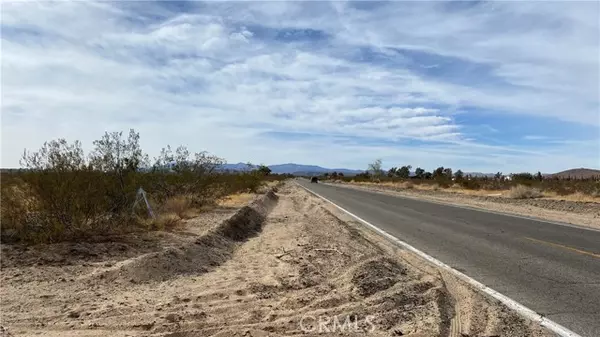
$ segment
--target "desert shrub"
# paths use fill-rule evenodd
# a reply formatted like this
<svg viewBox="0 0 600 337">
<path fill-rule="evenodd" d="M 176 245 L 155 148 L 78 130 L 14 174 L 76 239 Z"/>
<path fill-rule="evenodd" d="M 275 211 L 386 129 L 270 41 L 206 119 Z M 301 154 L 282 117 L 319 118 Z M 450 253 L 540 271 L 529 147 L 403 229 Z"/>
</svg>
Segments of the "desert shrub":
<svg viewBox="0 0 600 337">
<path fill-rule="evenodd" d="M 517 199 L 524 199 L 537 198 L 542 196 L 541 192 L 537 189 L 528 186 L 522 185 L 518 185 L 513 187 L 509 190 L 508 195 L 510 198 Z"/>
<path fill-rule="evenodd" d="M 511 182 L 498 179 L 474 179 L 476 180 L 471 180 L 474 181 L 479 187 L 477 188 L 488 190 L 506 190 L 510 188 L 514 183 Z"/>
<path fill-rule="evenodd" d="M 572 194 L 571 193 L 569 200 L 574 201 L 587 202 L 589 199 L 589 197 L 599 197 L 593 195 L 587 194 L 580 192 L 576 192 Z"/>
<path fill-rule="evenodd" d="M 83 169 L 74 171 L 32 171 L 23 173 L 19 177 L 23 183 L 9 185 L 3 189 L 2 198 L 2 230 L 3 234 L 10 232 L 11 236 L 18 237 L 21 241 L 36 242 L 54 241 L 66 237 L 74 238 L 84 235 L 91 235 L 104 232 L 110 229 L 119 230 L 131 225 L 133 217 L 129 214 L 117 211 L 115 206 L 122 201 L 112 199 L 113 181 L 99 172 Z M 25 194 L 27 202 L 17 202 L 20 207 L 15 207 L 15 199 L 21 199 L 20 194 Z M 18 216 L 13 215 L 18 212 Z"/>
<path fill-rule="evenodd" d="M 187 217 L 187 213 L 190 209 L 192 204 L 191 203 L 190 196 L 182 195 L 178 196 L 172 197 L 166 200 L 162 208 L 162 212 L 169 214 L 171 213 L 176 214 L 179 218 L 183 219 Z"/>
<path fill-rule="evenodd" d="M 477 190 L 481 188 L 481 183 L 477 180 L 474 179 L 470 180 L 461 180 L 459 184 L 464 188 L 467 189 L 473 190 Z"/>
<path fill-rule="evenodd" d="M 175 214 L 170 213 L 166 214 L 160 214 L 155 218 L 149 220 L 148 222 L 149 224 L 148 229 L 153 230 L 172 230 L 180 224 L 181 218 Z"/>
<path fill-rule="evenodd" d="M 439 186 L 437 187 L 439 188 L 443 188 L 445 189 L 450 187 L 452 183 L 453 182 L 449 179 L 441 178 L 436 178 L 435 181 L 435 185 Z"/>
<path fill-rule="evenodd" d="M 28 186 L 20 179 L 11 177 L 8 175 L 3 174 L 0 195 L 1 199 L 0 204 L 1 209 L 2 237 L 2 242 L 12 242 L 18 240 L 18 237 L 30 231 L 27 225 L 28 214 L 37 208 L 36 200 L 32 198 Z"/>
<path fill-rule="evenodd" d="M 10 208 L 16 207 L 17 211 L 13 209 L 5 211 L 3 204 L 2 224 L 3 238 L 9 236 L 27 241 L 51 241 L 62 236 L 76 237 L 85 232 L 90 232 L 93 223 L 96 230 L 107 225 L 106 217 L 101 210 L 113 211 L 115 199 L 111 199 L 111 185 L 117 185 L 101 172 L 93 170 L 87 163 L 79 142 L 69 143 L 63 139 L 44 143 L 38 152 L 25 152 L 21 162 L 28 170 L 18 173 L 18 181 L 3 183 L 7 188 L 3 190 L 3 203 L 7 202 Z M 16 205 L 14 198 L 20 198 L 18 191 L 23 192 L 29 202 Z M 16 216 L 14 212 L 19 212 L 21 216 Z"/>
<path fill-rule="evenodd" d="M 553 192 L 559 195 L 567 195 L 579 192 L 589 196 L 596 196 L 600 195 L 600 181 L 592 179 L 574 179 L 570 180 L 564 179 L 545 179 L 537 185 L 541 189 L 545 191 Z"/>
<path fill-rule="evenodd" d="M 192 154 L 182 145 L 174 151 L 167 145 L 151 167 L 148 157 L 141 149 L 139 143 L 139 134 L 132 130 L 126 138 L 120 133 L 107 133 L 99 140 L 94 142 L 94 147 L 90 155 L 86 157 L 79 142 L 69 143 L 63 139 L 47 142 L 37 151 L 24 153 L 22 161 L 23 170 L 2 175 L 1 194 L 1 237 L 3 242 L 19 242 L 32 243 L 79 239 L 91 236 L 156 228 L 169 228 L 177 224 L 173 217 L 180 219 L 186 217 L 188 210 L 215 203 L 217 199 L 225 195 L 240 192 L 256 192 L 263 185 L 267 172 L 261 171 L 227 174 L 218 171 L 218 167 L 225 163 L 222 159 L 204 152 Z M 144 190 L 156 217 L 150 221 L 149 213 L 139 200 L 138 192 L 140 188 Z M 283 180 L 285 176 L 270 178 L 274 180 Z"/>
</svg>

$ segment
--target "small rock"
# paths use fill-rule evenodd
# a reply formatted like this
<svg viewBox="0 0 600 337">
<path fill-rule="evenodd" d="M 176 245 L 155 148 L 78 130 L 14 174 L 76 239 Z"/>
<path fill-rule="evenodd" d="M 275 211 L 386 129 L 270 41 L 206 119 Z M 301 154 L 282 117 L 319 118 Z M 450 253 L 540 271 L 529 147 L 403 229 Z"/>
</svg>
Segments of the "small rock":
<svg viewBox="0 0 600 337">
<path fill-rule="evenodd" d="M 170 322 L 175 322 L 179 320 L 180 319 L 179 315 L 172 313 L 165 315 L 165 319 Z"/>
<path fill-rule="evenodd" d="M 207 315 L 204 311 L 201 311 L 197 312 L 193 314 L 192 315 L 193 318 L 198 319 L 206 318 L 207 316 Z"/>
<path fill-rule="evenodd" d="M 152 329 L 152 328 L 155 324 L 155 322 L 150 322 L 152 323 L 142 324 L 135 325 L 132 327 L 141 328 L 145 330 L 149 330 Z"/>
<path fill-rule="evenodd" d="M 8 331 L 8 329 L 2 326 L 0 326 L 0 336 L 3 337 L 9 337 L 13 335 Z"/>
<path fill-rule="evenodd" d="M 75 311 L 71 311 L 70 313 L 69 311 L 68 317 L 71 318 L 79 318 L 80 314 L 79 312 Z"/>
</svg>

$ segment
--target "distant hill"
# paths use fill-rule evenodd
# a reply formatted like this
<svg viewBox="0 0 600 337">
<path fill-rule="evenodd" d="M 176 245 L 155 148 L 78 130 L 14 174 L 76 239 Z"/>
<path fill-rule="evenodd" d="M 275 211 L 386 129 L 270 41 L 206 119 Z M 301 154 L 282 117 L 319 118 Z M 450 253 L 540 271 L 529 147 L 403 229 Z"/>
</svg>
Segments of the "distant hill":
<svg viewBox="0 0 600 337">
<path fill-rule="evenodd" d="M 334 169 L 320 167 L 315 165 L 306 165 L 291 163 L 287 163 L 285 164 L 269 165 L 269 167 L 272 171 L 272 173 L 281 174 L 310 175 L 315 175 L 319 174 L 336 172 L 351 176 L 363 172 L 362 170 L 356 170 L 341 168 L 332 168 Z M 239 163 L 235 164 L 224 164 L 221 169 L 235 171 L 244 171 L 255 168 L 256 165 L 250 167 L 244 163 Z"/>
<path fill-rule="evenodd" d="M 243 163 L 239 162 L 240 163 L 232 164 L 226 164 L 222 165 L 221 169 L 225 170 L 236 171 L 248 171 L 253 169 L 257 167 L 257 165 L 253 165 L 249 166 L 247 163 Z"/>
<path fill-rule="evenodd" d="M 269 165 L 273 173 L 288 173 L 292 174 L 309 173 L 317 174 L 337 172 L 346 175 L 355 175 L 364 171 L 360 170 L 356 170 L 341 168 L 324 168 L 319 166 L 313 165 L 307 165 L 288 163 L 289 164 Z"/>
<path fill-rule="evenodd" d="M 566 179 L 564 178 L 581 179 L 587 179 L 595 177 L 600 177 L 600 170 L 595 169 L 581 168 L 574 168 L 576 169 L 571 169 L 552 174 L 550 176 L 555 178 L 559 178 Z"/>
</svg>

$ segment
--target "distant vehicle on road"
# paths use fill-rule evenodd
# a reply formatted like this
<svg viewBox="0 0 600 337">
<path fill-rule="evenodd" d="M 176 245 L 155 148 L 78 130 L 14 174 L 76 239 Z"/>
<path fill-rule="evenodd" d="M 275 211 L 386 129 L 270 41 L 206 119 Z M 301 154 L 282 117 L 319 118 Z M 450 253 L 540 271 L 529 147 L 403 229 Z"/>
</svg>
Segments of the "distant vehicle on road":
<svg viewBox="0 0 600 337">
<path fill-rule="evenodd" d="M 318 183 L 318 178 L 316 177 L 312 177 L 311 179 L 311 183 Z"/>
</svg>

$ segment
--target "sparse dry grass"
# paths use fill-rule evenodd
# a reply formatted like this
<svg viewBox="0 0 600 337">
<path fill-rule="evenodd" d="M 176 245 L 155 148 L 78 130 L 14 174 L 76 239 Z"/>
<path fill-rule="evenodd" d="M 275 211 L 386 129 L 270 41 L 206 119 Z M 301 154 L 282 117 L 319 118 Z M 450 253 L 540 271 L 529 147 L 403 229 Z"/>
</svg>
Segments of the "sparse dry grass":
<svg viewBox="0 0 600 337">
<path fill-rule="evenodd" d="M 238 193 L 236 194 L 232 194 L 218 200 L 217 205 L 221 207 L 236 207 L 243 206 L 247 204 L 255 198 L 256 194 L 248 193 Z"/>
<path fill-rule="evenodd" d="M 518 185 L 513 187 L 508 191 L 506 195 L 510 198 L 515 199 L 525 199 L 538 198 L 542 197 L 542 194 L 540 190 L 530 187 L 523 185 Z"/>
<path fill-rule="evenodd" d="M 189 218 L 189 213 L 191 210 L 191 197 L 186 195 L 172 197 L 166 200 L 163 207 L 163 212 L 167 214 L 175 213 L 181 219 Z"/>
<path fill-rule="evenodd" d="M 467 195 L 478 196 L 502 196 L 502 192 L 497 190 L 477 189 L 468 189 L 459 184 L 455 183 L 448 190 L 454 193 Z"/>
<path fill-rule="evenodd" d="M 405 189 L 413 189 L 415 187 L 414 183 L 413 183 L 410 181 L 405 181 L 400 184 L 401 187 Z"/>
<path fill-rule="evenodd" d="M 352 180 L 350 183 L 359 185 L 372 186 L 384 186 L 397 187 L 401 187 L 403 182 L 396 182 L 386 181 L 382 182 L 372 181 L 357 181 Z"/>
<path fill-rule="evenodd" d="M 256 189 L 256 193 L 261 194 L 267 193 L 270 190 L 277 187 L 280 183 L 280 181 L 266 181 L 268 182 L 263 182 L 261 186 Z"/>
<path fill-rule="evenodd" d="M 148 227 L 153 230 L 171 230 L 175 228 L 179 225 L 181 221 L 181 217 L 174 213 L 161 213 L 156 218 L 148 220 Z"/>
<path fill-rule="evenodd" d="M 560 195 L 554 192 L 549 192 L 543 191 L 543 197 L 546 198 L 556 200 L 561 200 L 581 202 L 593 202 L 600 203 L 600 196 L 589 195 L 581 192 L 577 192 L 572 194 L 564 195 Z"/>
<path fill-rule="evenodd" d="M 584 193 L 580 191 L 567 194 L 560 194 L 554 191 L 543 190 L 536 188 L 523 185 L 512 186 L 512 189 L 474 189 L 466 188 L 460 184 L 456 183 L 452 184 L 448 189 L 438 184 L 426 183 L 415 183 L 411 181 L 385 181 L 380 183 L 376 183 L 369 181 L 353 181 L 349 181 L 349 184 L 378 187 L 390 187 L 394 189 L 413 189 L 419 191 L 435 191 L 444 190 L 462 195 L 479 196 L 483 197 L 487 196 L 511 198 L 515 199 L 536 198 L 582 202 L 593 202 L 600 203 L 600 193 Z"/>
</svg>

